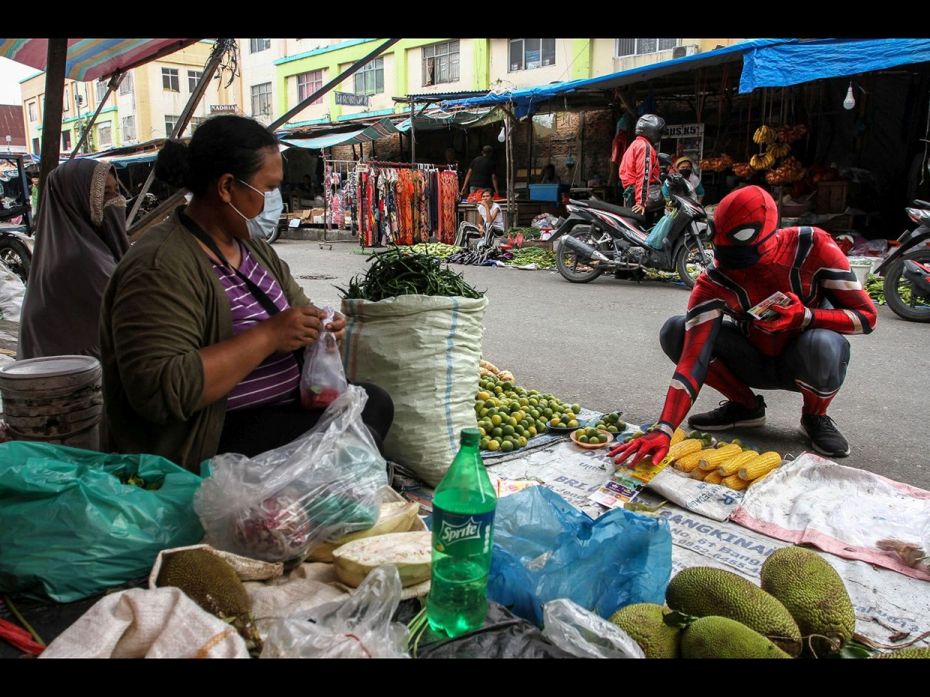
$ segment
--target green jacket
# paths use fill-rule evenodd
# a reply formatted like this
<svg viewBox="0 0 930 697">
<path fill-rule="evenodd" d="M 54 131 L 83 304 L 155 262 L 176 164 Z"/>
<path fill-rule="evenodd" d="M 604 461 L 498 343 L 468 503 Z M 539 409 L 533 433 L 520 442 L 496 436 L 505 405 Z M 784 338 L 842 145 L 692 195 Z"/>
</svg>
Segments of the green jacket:
<svg viewBox="0 0 930 697">
<path fill-rule="evenodd" d="M 196 406 L 203 392 L 203 365 L 198 350 L 233 337 L 230 306 L 223 287 L 213 271 L 209 259 L 190 232 L 181 224 L 176 211 L 166 222 L 152 228 L 126 254 L 116 268 L 104 294 L 101 322 L 101 343 L 106 422 L 110 451 L 125 453 L 148 453 L 161 455 L 196 473 L 202 461 L 216 454 L 227 410 L 225 398 L 197 411 Z M 309 300 L 290 273 L 288 267 L 265 241 L 250 240 L 243 244 L 280 284 L 291 306 L 309 304 Z"/>
</svg>

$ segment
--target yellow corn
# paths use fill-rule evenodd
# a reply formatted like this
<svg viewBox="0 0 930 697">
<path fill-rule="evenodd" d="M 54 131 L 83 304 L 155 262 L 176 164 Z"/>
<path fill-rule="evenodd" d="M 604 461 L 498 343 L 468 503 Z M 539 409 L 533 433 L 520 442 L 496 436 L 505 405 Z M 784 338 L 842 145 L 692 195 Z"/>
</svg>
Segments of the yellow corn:
<svg viewBox="0 0 930 697">
<path fill-rule="evenodd" d="M 706 475 L 703 480 L 706 483 L 715 484 L 719 484 L 722 482 L 722 478 L 719 473 L 719 470 L 715 470 L 713 471 L 708 471 Z"/>
<path fill-rule="evenodd" d="M 676 428 L 671 438 L 670 445 L 674 446 L 686 439 L 686 433 L 680 428 Z"/>
<path fill-rule="evenodd" d="M 719 465 L 719 471 L 722 477 L 726 477 L 738 473 L 740 468 L 758 456 L 757 451 L 745 450 Z"/>
<path fill-rule="evenodd" d="M 693 478 L 699 480 L 704 480 L 709 472 L 700 468 L 701 467 L 697 467 L 693 469 L 690 475 L 692 479 Z"/>
<path fill-rule="evenodd" d="M 739 471 L 739 477 L 744 480 L 751 481 L 756 479 L 776 468 L 781 462 L 781 457 L 776 451 L 769 451 L 760 455 L 748 463 L 744 464 Z"/>
<path fill-rule="evenodd" d="M 673 443 L 669 450 L 667 457 L 670 461 L 674 461 L 688 454 L 700 451 L 703 445 L 699 439 L 685 439 L 677 443 Z"/>
<path fill-rule="evenodd" d="M 749 481 L 749 486 L 754 486 L 760 482 L 761 481 L 766 479 L 771 474 L 772 470 L 770 470 L 770 472 L 760 476 L 750 482 Z"/>
<path fill-rule="evenodd" d="M 737 475 L 732 475 L 722 479 L 722 483 L 728 487 L 735 490 L 743 490 L 747 488 L 748 482 L 742 479 Z"/>
<path fill-rule="evenodd" d="M 734 444 L 729 444 L 721 447 L 704 450 L 705 456 L 701 458 L 700 465 L 702 469 L 715 470 L 725 462 L 734 457 L 742 452 L 741 446 Z"/>
</svg>

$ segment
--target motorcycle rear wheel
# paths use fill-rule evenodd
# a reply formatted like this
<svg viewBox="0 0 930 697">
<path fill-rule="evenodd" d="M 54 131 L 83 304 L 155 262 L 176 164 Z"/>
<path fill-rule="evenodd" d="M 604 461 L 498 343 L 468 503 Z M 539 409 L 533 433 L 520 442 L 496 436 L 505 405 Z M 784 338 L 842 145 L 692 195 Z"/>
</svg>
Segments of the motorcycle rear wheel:
<svg viewBox="0 0 930 697">
<path fill-rule="evenodd" d="M 706 270 L 713 258 L 712 246 L 701 238 L 700 242 L 702 248 L 698 249 L 695 245 L 693 239 L 687 239 L 676 254 L 675 267 L 683 283 L 689 288 L 693 288 L 698 277 Z"/>
<path fill-rule="evenodd" d="M 14 273 L 21 279 L 24 285 L 27 281 L 31 265 L 31 253 L 23 243 L 15 239 L 5 238 L 0 240 L 0 260 Z"/>
<path fill-rule="evenodd" d="M 913 293 L 913 285 L 904 278 L 904 261 L 913 260 L 922 263 L 930 263 L 930 250 L 921 250 L 908 253 L 896 261 L 889 267 L 884 279 L 883 288 L 886 303 L 891 310 L 904 319 L 919 322 L 930 322 L 930 300 L 915 300 Z"/>
<path fill-rule="evenodd" d="M 564 241 L 560 241 L 556 257 L 556 266 L 560 274 L 567 280 L 574 283 L 587 283 L 599 277 L 605 271 L 600 262 L 591 259 L 585 260 L 579 257 L 574 250 L 569 249 L 564 243 Z M 567 234 L 593 247 L 598 248 L 595 233 L 590 226 L 577 226 Z"/>
</svg>

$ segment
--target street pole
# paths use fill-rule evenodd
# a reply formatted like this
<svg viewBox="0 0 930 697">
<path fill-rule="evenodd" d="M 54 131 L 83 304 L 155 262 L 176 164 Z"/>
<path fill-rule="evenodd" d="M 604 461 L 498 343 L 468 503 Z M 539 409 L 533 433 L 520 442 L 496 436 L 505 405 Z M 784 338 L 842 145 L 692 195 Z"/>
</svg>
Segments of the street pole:
<svg viewBox="0 0 930 697">
<path fill-rule="evenodd" d="M 45 184 L 49 174 L 58 166 L 61 144 L 62 113 L 68 44 L 68 38 L 49 38 L 48 43 L 46 70 L 46 90 L 44 107 L 39 189 L 40 193 L 39 208 L 44 198 Z"/>
</svg>

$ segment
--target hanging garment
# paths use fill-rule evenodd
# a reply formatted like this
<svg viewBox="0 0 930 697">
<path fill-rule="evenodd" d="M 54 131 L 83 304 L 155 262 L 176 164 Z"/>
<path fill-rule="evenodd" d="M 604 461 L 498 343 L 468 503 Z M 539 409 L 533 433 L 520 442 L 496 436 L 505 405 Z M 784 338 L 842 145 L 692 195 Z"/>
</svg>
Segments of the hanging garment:
<svg viewBox="0 0 930 697">
<path fill-rule="evenodd" d="M 440 200 L 440 174 L 438 170 L 431 170 L 429 177 L 429 191 L 430 227 L 431 235 L 438 239 L 442 236 Z"/>
</svg>

